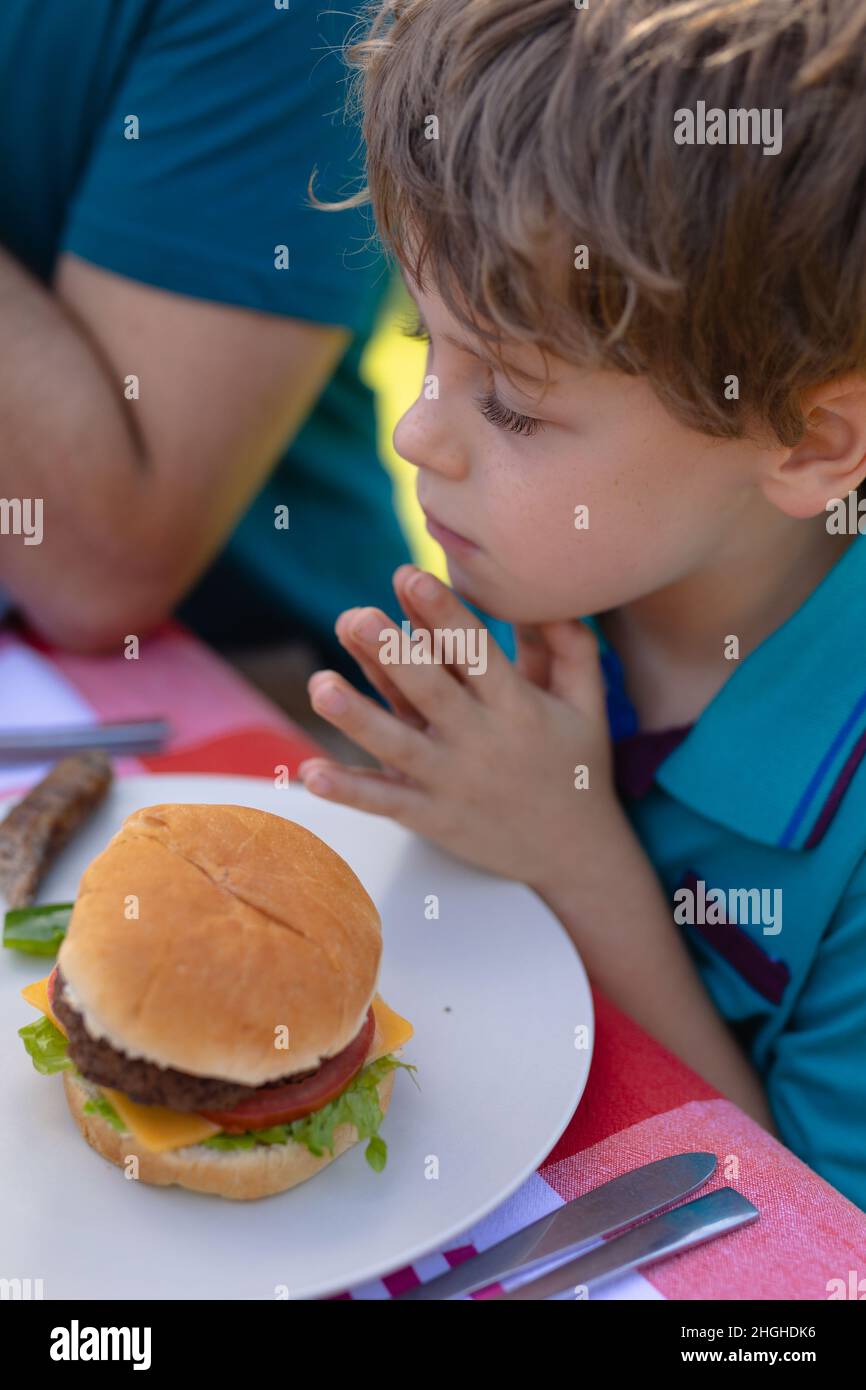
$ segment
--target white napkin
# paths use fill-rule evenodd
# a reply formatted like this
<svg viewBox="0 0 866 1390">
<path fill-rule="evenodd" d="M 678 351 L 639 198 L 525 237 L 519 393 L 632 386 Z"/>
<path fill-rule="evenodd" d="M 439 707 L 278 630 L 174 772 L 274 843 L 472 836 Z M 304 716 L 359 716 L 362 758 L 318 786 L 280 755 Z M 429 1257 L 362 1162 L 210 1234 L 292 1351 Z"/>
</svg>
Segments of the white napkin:
<svg viewBox="0 0 866 1390">
<path fill-rule="evenodd" d="M 0 636 L 0 731 L 19 731 L 41 727 L 66 725 L 89 726 L 98 722 L 93 710 L 51 662 L 37 652 L 23 645 L 11 634 Z M 20 763 L 0 765 L 0 793 L 26 787 L 45 775 L 52 765 L 53 760 L 45 763 Z"/>
</svg>

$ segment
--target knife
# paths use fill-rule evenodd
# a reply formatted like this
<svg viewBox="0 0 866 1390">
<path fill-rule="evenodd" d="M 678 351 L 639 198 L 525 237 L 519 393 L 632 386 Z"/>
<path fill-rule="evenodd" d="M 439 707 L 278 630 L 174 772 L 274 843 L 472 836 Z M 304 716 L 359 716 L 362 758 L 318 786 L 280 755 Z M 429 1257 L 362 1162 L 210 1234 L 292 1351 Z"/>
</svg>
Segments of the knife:
<svg viewBox="0 0 866 1390">
<path fill-rule="evenodd" d="M 656 1160 L 624 1174 L 571 1201 L 485 1251 L 475 1255 L 436 1278 L 395 1295 L 404 1300 L 446 1299 L 493 1284 L 503 1275 L 542 1273 L 554 1263 L 562 1264 L 584 1244 L 625 1228 L 699 1188 L 712 1176 L 718 1163 L 715 1154 L 694 1151 Z"/>
<path fill-rule="evenodd" d="M 101 748 L 116 755 L 129 755 L 157 751 L 163 747 L 171 733 L 171 729 L 165 718 L 156 717 L 34 729 L 10 730 L 0 729 L 0 760 L 4 763 L 17 763 L 58 758 L 75 752 L 92 748 Z"/>
<path fill-rule="evenodd" d="M 575 1259 L 515 1288 L 499 1294 L 495 1301 L 543 1300 L 577 1287 L 592 1291 L 607 1281 L 713 1239 L 754 1221 L 760 1213 L 749 1201 L 733 1188 L 724 1187 L 663 1214 L 579 1256 Z"/>
</svg>

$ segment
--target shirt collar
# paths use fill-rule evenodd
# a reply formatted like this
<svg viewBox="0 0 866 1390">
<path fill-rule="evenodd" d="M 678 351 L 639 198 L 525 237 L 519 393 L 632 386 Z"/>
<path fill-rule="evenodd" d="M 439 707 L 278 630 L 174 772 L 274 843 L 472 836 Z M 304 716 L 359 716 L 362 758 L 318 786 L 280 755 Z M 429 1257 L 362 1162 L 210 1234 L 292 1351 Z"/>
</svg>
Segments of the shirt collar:
<svg viewBox="0 0 866 1390">
<path fill-rule="evenodd" d="M 792 849 L 810 848 L 822 839 L 866 750 L 866 536 L 858 536 L 799 609 L 739 665 L 691 728 L 661 731 L 650 744 L 624 751 L 628 762 L 653 760 L 655 781 L 668 793 L 703 816 L 761 844 Z"/>
</svg>

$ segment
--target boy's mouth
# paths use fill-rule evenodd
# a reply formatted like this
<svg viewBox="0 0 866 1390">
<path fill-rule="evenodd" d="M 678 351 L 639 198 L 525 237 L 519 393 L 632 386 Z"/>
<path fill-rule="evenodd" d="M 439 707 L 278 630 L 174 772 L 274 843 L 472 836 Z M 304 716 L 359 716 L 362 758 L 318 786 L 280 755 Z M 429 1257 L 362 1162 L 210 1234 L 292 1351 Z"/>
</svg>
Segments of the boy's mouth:
<svg viewBox="0 0 866 1390">
<path fill-rule="evenodd" d="M 446 526 L 435 518 L 426 507 L 422 507 L 425 516 L 426 528 L 431 536 L 448 552 L 465 555 L 478 552 L 480 548 L 475 542 Z"/>
</svg>

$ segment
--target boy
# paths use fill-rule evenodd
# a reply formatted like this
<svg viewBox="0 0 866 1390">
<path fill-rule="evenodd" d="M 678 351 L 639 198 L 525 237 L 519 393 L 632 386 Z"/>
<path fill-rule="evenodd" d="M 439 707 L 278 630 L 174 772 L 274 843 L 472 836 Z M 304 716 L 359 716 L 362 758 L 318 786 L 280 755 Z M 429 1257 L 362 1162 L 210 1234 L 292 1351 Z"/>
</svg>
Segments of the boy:
<svg viewBox="0 0 866 1390">
<path fill-rule="evenodd" d="M 866 474 L 866 79 L 866 14 L 858 0 L 591 1 L 580 9 L 561 0 L 396 0 L 384 4 L 356 55 L 362 67 L 370 195 L 381 235 L 395 250 L 431 343 L 424 390 L 395 430 L 396 449 L 419 469 L 418 496 L 446 552 L 454 590 L 517 627 L 521 647 L 514 667 L 488 642 L 486 664 L 382 664 L 394 627 L 378 609 L 350 609 L 337 634 L 390 701 L 392 713 L 325 671 L 310 680 L 313 707 L 380 760 L 381 773 L 310 759 L 301 772 L 311 792 L 396 819 L 479 866 L 530 884 L 565 924 L 599 988 L 863 1208 L 866 1200 L 866 536 L 830 522 L 833 498 L 852 501 Z M 408 619 L 432 633 L 476 626 L 452 590 L 407 565 L 394 582 Z"/>
</svg>

